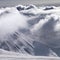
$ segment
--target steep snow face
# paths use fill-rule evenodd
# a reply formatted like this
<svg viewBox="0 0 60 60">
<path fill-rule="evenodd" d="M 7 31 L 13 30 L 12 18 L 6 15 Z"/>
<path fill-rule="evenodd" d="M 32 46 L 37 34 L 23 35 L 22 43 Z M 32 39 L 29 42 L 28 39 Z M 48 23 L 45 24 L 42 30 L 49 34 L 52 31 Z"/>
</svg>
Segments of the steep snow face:
<svg viewBox="0 0 60 60">
<path fill-rule="evenodd" d="M 22 54 L 34 55 L 49 56 L 60 56 L 60 50 L 59 52 L 60 48 L 60 27 L 59 29 L 60 25 L 60 12 L 59 14 L 60 10 L 60 7 L 55 7 L 53 6 L 49 7 L 51 6 L 45 7 L 39 7 L 39 8 L 33 5 L 27 6 L 17 5 L 19 6 L 7 8 L 1 8 L 0 11 L 0 49 L 3 49 L 2 53 L 4 50 L 5 50 L 9 52 L 10 51 Z"/>
</svg>

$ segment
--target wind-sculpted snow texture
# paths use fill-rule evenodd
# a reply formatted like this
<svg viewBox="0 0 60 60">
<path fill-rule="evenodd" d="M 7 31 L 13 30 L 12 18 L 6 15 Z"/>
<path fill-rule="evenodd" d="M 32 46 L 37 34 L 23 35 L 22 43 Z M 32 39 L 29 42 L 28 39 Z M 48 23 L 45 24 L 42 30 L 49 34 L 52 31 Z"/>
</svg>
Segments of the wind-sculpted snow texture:
<svg viewBox="0 0 60 60">
<path fill-rule="evenodd" d="M 6 54 L 6 53 L 10 54 L 8 53 L 13 52 L 25 55 L 41 56 L 60 56 L 60 7 L 51 6 L 41 7 L 37 7 L 33 5 L 25 6 L 21 5 L 17 5 L 19 6 L 13 7 L 0 8 L 0 47 L 1 51 L 0 53 L 2 54 Z"/>
</svg>

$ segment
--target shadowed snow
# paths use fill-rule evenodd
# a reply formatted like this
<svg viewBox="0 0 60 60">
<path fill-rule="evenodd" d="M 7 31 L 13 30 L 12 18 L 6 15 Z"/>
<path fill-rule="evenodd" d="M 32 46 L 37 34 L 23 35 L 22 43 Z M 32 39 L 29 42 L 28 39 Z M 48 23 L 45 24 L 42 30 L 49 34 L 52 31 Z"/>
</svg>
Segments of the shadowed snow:
<svg viewBox="0 0 60 60">
<path fill-rule="evenodd" d="M 59 50 L 59 54 L 58 51 L 57 53 L 58 49 L 60 50 L 60 28 L 59 29 L 60 25 L 60 12 L 59 14 L 60 10 L 60 7 L 56 7 L 52 6 L 53 7 L 48 6 L 48 7 L 37 8 L 37 7 L 33 5 L 25 6 L 19 5 L 19 6 L 8 8 L 6 8 L 0 9 L 0 49 L 1 49 L 5 50 L 9 52 L 10 51 L 17 53 L 32 55 L 47 56 L 60 56 L 60 52 Z"/>
</svg>

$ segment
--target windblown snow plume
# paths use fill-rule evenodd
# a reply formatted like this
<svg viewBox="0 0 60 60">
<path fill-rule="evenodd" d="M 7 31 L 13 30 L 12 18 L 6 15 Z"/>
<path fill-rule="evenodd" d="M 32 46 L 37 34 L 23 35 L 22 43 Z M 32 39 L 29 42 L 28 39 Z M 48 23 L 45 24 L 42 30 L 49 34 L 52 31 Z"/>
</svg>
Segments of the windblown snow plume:
<svg viewBox="0 0 60 60">
<path fill-rule="evenodd" d="M 1 51 L 0 53 L 3 54 L 10 53 L 10 55 L 12 51 L 14 54 L 17 53 L 25 55 L 33 55 L 37 56 L 35 55 L 39 56 L 37 55 L 42 56 L 60 56 L 60 7 L 51 6 L 41 7 L 37 7 L 33 5 L 25 6 L 19 5 L 15 7 L 0 8 L 0 51 Z"/>
</svg>

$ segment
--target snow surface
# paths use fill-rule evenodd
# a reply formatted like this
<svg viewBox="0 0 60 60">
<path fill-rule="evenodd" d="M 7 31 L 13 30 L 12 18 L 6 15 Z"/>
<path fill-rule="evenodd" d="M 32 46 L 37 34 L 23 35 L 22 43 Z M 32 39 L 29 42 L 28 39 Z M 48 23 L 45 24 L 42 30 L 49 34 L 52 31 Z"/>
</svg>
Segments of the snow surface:
<svg viewBox="0 0 60 60">
<path fill-rule="evenodd" d="M 51 6 L 37 7 L 34 5 L 25 6 L 21 5 L 17 5 L 19 6 L 13 7 L 0 8 L 0 56 L 8 55 L 7 56 L 7 58 L 9 54 L 10 56 L 13 55 L 14 57 L 14 55 L 18 56 L 16 55 L 21 56 L 27 56 L 25 55 L 30 56 L 47 56 L 54 57 L 52 56 L 56 57 L 60 56 L 60 7 Z M 43 59 L 44 58 L 40 59 L 43 60 Z M 58 60 L 60 58 L 56 59 Z M 53 59 L 48 59 L 51 60 Z M 6 58 L 5 56 L 4 58 Z"/>
</svg>

